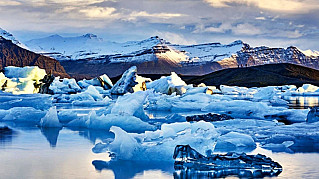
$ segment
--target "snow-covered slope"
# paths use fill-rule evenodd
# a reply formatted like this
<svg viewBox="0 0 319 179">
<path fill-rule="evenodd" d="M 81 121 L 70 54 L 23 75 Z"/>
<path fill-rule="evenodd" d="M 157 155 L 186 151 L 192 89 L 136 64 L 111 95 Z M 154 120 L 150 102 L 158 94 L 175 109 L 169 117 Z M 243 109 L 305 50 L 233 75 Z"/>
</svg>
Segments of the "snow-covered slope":
<svg viewBox="0 0 319 179">
<path fill-rule="evenodd" d="M 62 37 L 58 35 L 54 35 L 44 38 L 31 40 L 26 43 L 28 47 L 34 51 L 50 56 L 59 60 L 100 59 L 103 59 L 114 63 L 127 62 L 139 62 L 152 61 L 159 58 L 170 62 L 171 63 L 189 63 L 211 61 L 218 61 L 228 57 L 240 50 L 243 46 L 243 41 L 236 41 L 228 45 L 223 45 L 219 43 L 213 43 L 197 45 L 191 45 L 189 46 L 172 44 L 156 36 L 142 41 L 131 41 L 123 43 L 119 43 L 106 41 L 92 34 L 86 34 L 86 35 L 75 37 Z"/>
<path fill-rule="evenodd" d="M 15 44 L 21 47 L 21 48 L 28 49 L 27 47 L 16 39 L 15 38 L 12 34 L 1 28 L 0 29 L 0 36 L 7 40 L 9 40 L 13 42 Z"/>
</svg>

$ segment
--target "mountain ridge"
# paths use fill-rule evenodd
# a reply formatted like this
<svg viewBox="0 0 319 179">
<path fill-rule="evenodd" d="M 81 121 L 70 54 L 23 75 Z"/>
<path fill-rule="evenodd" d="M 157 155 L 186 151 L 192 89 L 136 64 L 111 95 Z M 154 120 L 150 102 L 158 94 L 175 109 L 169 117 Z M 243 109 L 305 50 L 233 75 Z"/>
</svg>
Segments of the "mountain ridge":
<svg viewBox="0 0 319 179">
<path fill-rule="evenodd" d="M 38 66 L 38 67 L 46 70 L 46 73 L 51 73 L 51 72 L 56 76 L 66 77 L 70 77 L 69 76 L 61 65 L 57 60 L 44 56 L 35 53 L 21 47 L 15 44 L 10 40 L 5 39 L 4 37 L 0 36 L 0 70 L 4 70 L 4 67 L 9 66 L 16 66 L 20 67 L 29 66 Z"/>
</svg>

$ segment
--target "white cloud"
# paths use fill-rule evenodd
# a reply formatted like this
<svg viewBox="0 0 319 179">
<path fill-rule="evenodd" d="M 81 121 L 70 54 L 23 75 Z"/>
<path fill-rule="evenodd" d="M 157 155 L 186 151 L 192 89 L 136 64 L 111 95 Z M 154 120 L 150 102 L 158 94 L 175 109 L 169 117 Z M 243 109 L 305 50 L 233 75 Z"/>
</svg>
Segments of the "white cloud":
<svg viewBox="0 0 319 179">
<path fill-rule="evenodd" d="M 21 5 L 21 3 L 17 1 L 11 0 L 1 0 L 0 2 L 0 6 L 14 6 Z"/>
<path fill-rule="evenodd" d="M 232 29 L 232 32 L 237 35 L 257 35 L 262 33 L 262 31 L 258 28 L 253 25 L 246 23 L 242 24 L 239 24 Z"/>
<path fill-rule="evenodd" d="M 145 11 L 139 11 L 141 12 L 134 11 L 129 15 L 128 20 L 134 20 L 139 17 L 155 18 L 166 19 L 174 18 L 184 16 L 183 14 L 173 13 L 149 13 Z"/>
<path fill-rule="evenodd" d="M 319 9 L 319 4 L 318 0 L 239 0 L 203 0 L 206 2 L 210 4 L 211 6 L 216 7 L 222 8 L 223 7 L 230 7 L 235 4 L 239 4 L 249 6 L 256 6 L 262 9 L 273 11 L 276 11 L 290 13 L 305 13 L 311 11 L 309 10 L 314 10 Z"/>
<path fill-rule="evenodd" d="M 85 14 L 85 16 L 86 16 L 90 18 L 110 18 L 116 15 L 116 14 L 113 13 L 117 10 L 115 8 L 111 7 L 97 7 L 93 6 L 95 7 L 88 7 L 84 9 L 80 9 L 79 12 Z"/>
<path fill-rule="evenodd" d="M 156 35 L 165 40 L 167 40 L 171 43 L 176 44 L 189 45 L 193 44 L 197 44 L 195 40 L 191 40 L 186 38 L 182 35 L 174 33 L 168 32 L 163 32 L 157 31 L 153 34 L 151 35 L 155 36 Z"/>
</svg>

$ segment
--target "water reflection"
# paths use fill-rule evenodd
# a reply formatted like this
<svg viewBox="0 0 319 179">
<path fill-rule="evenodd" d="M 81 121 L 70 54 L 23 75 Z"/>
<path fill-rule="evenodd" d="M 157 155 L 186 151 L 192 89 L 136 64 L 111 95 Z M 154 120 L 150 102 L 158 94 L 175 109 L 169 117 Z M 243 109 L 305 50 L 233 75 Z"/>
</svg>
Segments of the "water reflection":
<svg viewBox="0 0 319 179">
<path fill-rule="evenodd" d="M 100 160 L 93 160 L 92 163 L 97 171 L 108 170 L 112 170 L 116 179 L 128 178 L 132 178 L 137 175 L 139 174 L 143 174 L 143 172 L 153 170 L 159 170 L 162 172 L 168 173 L 172 174 L 174 171 L 174 166 L 173 162 L 160 162 L 138 161 L 120 161 L 122 160 L 114 161 L 110 161 L 108 162 Z"/>
<path fill-rule="evenodd" d="M 45 137 L 49 143 L 51 147 L 54 147 L 52 148 L 56 147 L 57 142 L 60 131 L 63 128 L 40 128 L 41 132 Z"/>
<path fill-rule="evenodd" d="M 95 144 L 97 140 L 101 140 L 102 141 L 109 138 L 114 138 L 114 133 L 110 132 L 107 130 L 100 130 L 84 129 L 74 129 L 74 128 L 70 130 L 72 130 L 79 131 L 79 135 L 89 140 L 93 144 Z"/>
<path fill-rule="evenodd" d="M 0 126 L 0 145 L 5 145 L 7 143 L 11 143 L 13 138 L 14 137 L 16 132 L 15 132 L 10 128 L 6 126 Z"/>
<path fill-rule="evenodd" d="M 290 108 L 301 109 L 306 109 L 310 107 L 319 106 L 319 97 L 317 96 L 284 96 L 283 98 L 288 101 L 289 101 L 289 104 L 288 104 Z"/>
</svg>

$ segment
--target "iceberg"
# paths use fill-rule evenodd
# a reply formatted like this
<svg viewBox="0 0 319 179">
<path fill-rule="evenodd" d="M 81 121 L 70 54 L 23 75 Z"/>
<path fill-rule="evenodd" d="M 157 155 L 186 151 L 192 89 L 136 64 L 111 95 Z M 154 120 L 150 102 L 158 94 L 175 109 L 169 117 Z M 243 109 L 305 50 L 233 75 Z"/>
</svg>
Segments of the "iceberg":
<svg viewBox="0 0 319 179">
<path fill-rule="evenodd" d="M 319 120 L 319 107 L 312 107 L 308 113 L 307 116 L 307 120 L 305 120 L 309 123 L 318 122 Z"/>
<path fill-rule="evenodd" d="M 224 135 L 221 135 L 218 139 L 216 146 L 216 150 L 221 151 L 230 151 L 235 150 L 238 148 L 242 149 L 241 150 L 245 149 L 246 150 L 252 150 L 256 148 L 256 145 L 253 138 L 249 135 L 236 132 L 230 132 Z"/>
<path fill-rule="evenodd" d="M 0 120 L 7 121 L 17 122 L 28 123 L 39 124 L 40 121 L 43 116 L 45 116 L 46 112 L 46 111 L 39 110 L 31 107 L 14 107 L 8 110 L 0 110 Z"/>
<path fill-rule="evenodd" d="M 134 92 L 133 87 L 139 83 L 136 82 L 136 78 L 137 70 L 136 66 L 132 66 L 132 67 L 125 71 L 122 76 L 116 83 L 112 88 L 111 90 L 111 94 L 118 95 L 122 95 L 128 92 L 132 93 Z"/>
<path fill-rule="evenodd" d="M 40 125 L 41 127 L 48 128 L 61 128 L 62 126 L 62 125 L 59 121 L 56 108 L 55 106 L 53 107 L 51 107 L 43 118 L 41 118 Z"/>
<path fill-rule="evenodd" d="M 204 153 L 214 150 L 217 139 L 219 135 L 216 130 L 213 124 L 207 122 L 201 121 L 199 122 L 191 123 L 187 122 L 167 124 L 162 124 L 161 130 L 149 131 L 140 134 L 132 133 L 128 133 L 122 129 L 114 126 L 109 130 L 115 134 L 114 141 L 107 143 L 98 143 L 92 150 L 93 152 L 98 153 L 107 151 L 118 159 L 123 160 L 155 161 L 171 161 L 175 146 L 180 144 L 189 145 Z"/>
<path fill-rule="evenodd" d="M 104 74 L 100 76 L 92 79 L 90 80 L 83 79 L 83 80 L 78 81 L 79 86 L 82 88 L 86 88 L 90 86 L 90 85 L 102 87 L 105 90 L 111 89 L 113 86 L 113 84 L 109 77 L 105 74 Z"/>
<path fill-rule="evenodd" d="M 187 86 L 187 84 L 174 72 L 172 72 L 170 76 L 164 77 L 164 76 L 159 79 L 152 82 L 146 83 L 147 90 L 148 89 L 154 89 L 155 92 L 157 92 L 165 94 L 169 94 L 170 91 L 170 94 L 176 91 L 176 90 L 180 91 L 179 93 L 187 92 L 185 91 L 187 90 L 183 91 L 176 89 L 178 87 Z"/>
<path fill-rule="evenodd" d="M 129 93 L 119 97 L 116 101 L 112 109 L 111 110 L 111 114 L 128 115 L 134 116 L 139 118 L 143 120 L 148 120 L 148 116 L 145 114 L 143 105 L 146 99 L 150 92 L 151 91 L 140 91 L 133 93 Z"/>
<path fill-rule="evenodd" d="M 244 153 L 238 153 L 216 154 L 212 154 L 205 156 L 198 152 L 194 149 L 188 145 L 177 145 L 174 151 L 173 157 L 175 160 L 174 167 L 176 171 L 173 175 L 177 178 L 215 178 L 231 176 L 236 175 L 239 177 L 250 178 L 258 178 L 268 176 L 275 176 L 279 175 L 282 171 L 282 167 L 279 163 L 275 162 L 270 158 L 260 154 L 254 155 L 248 155 Z"/>
<path fill-rule="evenodd" d="M 12 66 L 9 66 L 4 68 L 4 75 L 2 72 L 0 75 L 0 81 L 1 89 L 4 91 L 9 92 L 15 94 L 27 94 L 38 93 L 40 85 L 40 81 L 46 74 L 45 70 L 40 68 L 36 66 L 16 67 Z"/>
<path fill-rule="evenodd" d="M 81 91 L 81 89 L 76 82 L 75 79 L 71 79 L 63 78 L 65 79 L 60 79 L 60 77 L 55 77 L 54 81 L 51 84 L 49 88 L 49 89 L 53 91 L 54 94 L 69 94 L 76 93 Z"/>
</svg>

